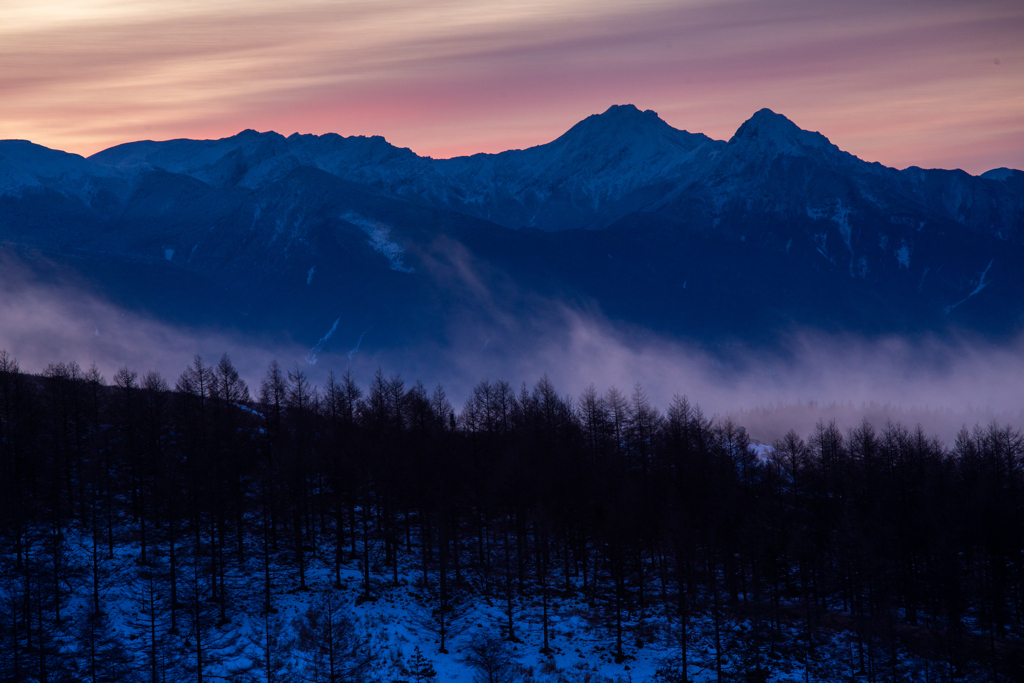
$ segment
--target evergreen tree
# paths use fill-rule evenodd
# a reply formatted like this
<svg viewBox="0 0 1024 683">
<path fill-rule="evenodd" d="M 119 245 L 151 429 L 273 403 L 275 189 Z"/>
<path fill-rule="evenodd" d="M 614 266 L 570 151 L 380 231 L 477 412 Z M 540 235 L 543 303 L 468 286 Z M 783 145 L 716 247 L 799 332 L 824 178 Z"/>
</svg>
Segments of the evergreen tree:
<svg viewBox="0 0 1024 683">
<path fill-rule="evenodd" d="M 435 677 L 437 673 L 433 667 L 431 661 L 424 656 L 417 645 L 415 646 L 410 661 L 408 669 L 409 673 L 417 683 L 424 683 Z"/>
</svg>

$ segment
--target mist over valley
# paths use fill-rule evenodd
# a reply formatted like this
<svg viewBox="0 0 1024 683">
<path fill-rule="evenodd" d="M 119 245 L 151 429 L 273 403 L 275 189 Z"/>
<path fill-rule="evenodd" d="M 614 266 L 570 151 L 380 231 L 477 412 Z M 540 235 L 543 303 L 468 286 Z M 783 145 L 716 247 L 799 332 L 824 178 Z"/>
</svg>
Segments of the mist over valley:
<svg viewBox="0 0 1024 683">
<path fill-rule="evenodd" d="M 532 382 L 547 373 L 562 391 L 575 395 L 588 385 L 630 387 L 639 381 L 661 407 L 676 393 L 689 395 L 715 414 L 810 402 L 964 411 L 1007 416 L 1019 412 L 1022 393 L 1014 387 L 1024 303 L 1024 245 L 1024 173 L 1001 168 L 975 177 L 960 171 L 887 168 L 858 159 L 770 110 L 758 111 L 727 143 L 670 127 L 654 113 L 623 104 L 589 117 L 553 142 L 523 150 L 448 159 L 421 157 L 378 138 L 244 133 L 220 140 L 127 143 L 85 158 L 18 141 L 0 141 L 0 228 L 6 313 L 0 343 L 36 372 L 57 359 L 97 362 L 110 374 L 122 363 L 155 369 L 171 377 L 197 352 L 213 358 L 228 350 L 252 384 L 273 357 L 290 367 L 295 361 L 320 380 L 328 367 L 368 379 L 377 368 L 445 387 L 461 398 L 483 377 Z"/>
</svg>

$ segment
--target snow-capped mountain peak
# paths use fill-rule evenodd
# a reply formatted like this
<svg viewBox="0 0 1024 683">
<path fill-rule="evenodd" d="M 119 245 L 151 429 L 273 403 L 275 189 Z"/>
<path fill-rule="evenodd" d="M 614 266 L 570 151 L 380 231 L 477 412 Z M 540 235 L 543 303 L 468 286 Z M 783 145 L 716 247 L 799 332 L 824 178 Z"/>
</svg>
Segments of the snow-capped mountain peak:
<svg viewBox="0 0 1024 683">
<path fill-rule="evenodd" d="M 597 152 L 630 149 L 645 155 L 664 153 L 687 153 L 709 139 L 703 135 L 689 133 L 672 127 L 651 110 L 641 111 L 632 104 L 614 105 L 604 112 L 590 116 L 575 125 L 571 129 L 551 143 L 540 147 L 557 147 L 563 149 L 587 148 Z"/>
<path fill-rule="evenodd" d="M 613 105 L 603 113 L 590 115 L 570 128 L 560 139 L 582 140 L 595 137 L 617 136 L 617 137 L 643 134 L 668 127 L 666 123 L 652 110 L 641 111 L 631 103 L 624 105 Z"/>
<path fill-rule="evenodd" d="M 764 107 L 741 125 L 729 142 L 730 145 L 744 144 L 756 147 L 764 151 L 799 156 L 810 153 L 828 151 L 840 151 L 826 137 L 817 132 L 802 129 L 786 117 Z"/>
</svg>

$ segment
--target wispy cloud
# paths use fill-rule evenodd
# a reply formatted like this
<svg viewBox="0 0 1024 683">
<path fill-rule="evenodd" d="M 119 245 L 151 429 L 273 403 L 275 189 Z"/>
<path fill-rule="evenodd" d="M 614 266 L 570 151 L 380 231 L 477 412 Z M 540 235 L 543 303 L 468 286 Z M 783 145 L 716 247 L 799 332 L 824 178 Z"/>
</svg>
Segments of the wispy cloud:
<svg viewBox="0 0 1024 683">
<path fill-rule="evenodd" d="M 976 172 L 998 165 L 1024 166 L 1024 8 L 1019 3 L 993 0 L 970 3 L 916 0 L 907 3 L 727 0 L 627 2 L 567 0 L 508 3 L 451 0 L 427 3 L 404 0 L 191 1 L 17 0 L 0 6 L 0 137 L 19 137 L 82 153 L 138 138 L 220 137 L 245 128 L 383 135 L 418 152 L 441 156 L 526 146 L 548 141 L 586 115 L 625 101 L 656 110 L 673 125 L 726 139 L 752 112 L 767 105 L 862 157 L 893 165 L 960 166 Z"/>
<path fill-rule="evenodd" d="M 0 249 L 0 346 L 18 359 L 23 371 L 40 373 L 49 363 L 75 361 L 84 367 L 95 364 L 108 379 L 123 365 L 142 371 L 157 370 L 172 383 L 197 353 L 210 361 L 216 361 L 224 352 L 229 354 L 242 375 L 252 386 L 262 378 L 271 359 L 278 358 L 286 368 L 301 360 L 306 350 L 284 336 L 271 338 L 243 334 L 227 329 L 200 329 L 175 326 L 135 311 L 127 310 L 92 292 L 87 283 L 59 269 L 43 266 L 49 277 L 41 278 L 19 260 Z"/>
<path fill-rule="evenodd" d="M 108 378 L 123 364 L 142 371 L 157 370 L 173 381 L 197 352 L 212 361 L 227 351 L 250 386 L 256 386 L 274 357 L 286 368 L 300 362 L 313 382 L 322 384 L 327 372 L 349 370 L 365 385 L 378 368 L 432 385 L 441 383 L 458 406 L 483 377 L 531 384 L 546 373 L 563 394 L 577 395 L 592 383 L 602 391 L 614 385 L 626 391 L 639 381 L 655 404 L 664 409 L 675 394 L 686 395 L 711 415 L 732 415 L 756 437 L 769 441 L 793 427 L 805 435 L 818 419 L 836 418 L 844 428 L 867 416 L 879 424 L 889 418 L 916 423 L 950 441 L 961 425 L 996 418 L 1024 425 L 1024 384 L 1024 338 L 997 343 L 969 337 L 927 336 L 911 339 L 894 336 L 867 338 L 854 334 L 829 334 L 807 329 L 794 330 L 770 350 L 742 346 L 710 349 L 611 321 L 596 308 L 573 306 L 518 290 L 498 273 L 487 272 L 463 252 L 448 248 L 457 269 L 450 284 L 463 298 L 452 298 L 441 336 L 421 335 L 413 346 L 384 348 L 365 333 L 354 339 L 338 339 L 338 320 L 311 350 L 284 338 L 262 338 L 222 329 L 200 329 L 175 326 L 119 307 L 88 291 L 86 283 L 69 279 L 43 282 L 16 260 L 0 256 L 0 347 L 15 355 L 26 371 L 39 372 L 50 362 L 75 360 L 85 367 L 95 362 Z M 435 276 L 443 267 L 425 262 Z"/>
</svg>

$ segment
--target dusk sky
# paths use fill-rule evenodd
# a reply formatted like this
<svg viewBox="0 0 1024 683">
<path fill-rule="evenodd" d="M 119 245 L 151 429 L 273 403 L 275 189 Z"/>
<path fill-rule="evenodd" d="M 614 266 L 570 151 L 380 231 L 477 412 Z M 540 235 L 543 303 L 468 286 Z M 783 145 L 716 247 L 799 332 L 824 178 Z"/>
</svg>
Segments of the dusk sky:
<svg viewBox="0 0 1024 683">
<path fill-rule="evenodd" d="M 862 158 L 892 166 L 959 167 L 976 174 L 998 166 L 1024 168 L 1024 2 L 1006 2 L 757 0 L 701 1 L 524 0 L 516 3 L 487 0 L 275 0 L 8 0 L 0 5 L 0 138 L 19 138 L 86 155 L 122 142 L 145 139 L 225 137 L 247 128 L 305 133 L 376 134 L 418 153 L 441 157 L 530 146 L 552 140 L 582 118 L 620 102 L 654 110 L 675 127 L 726 139 L 756 110 L 767 106 Z"/>
</svg>

